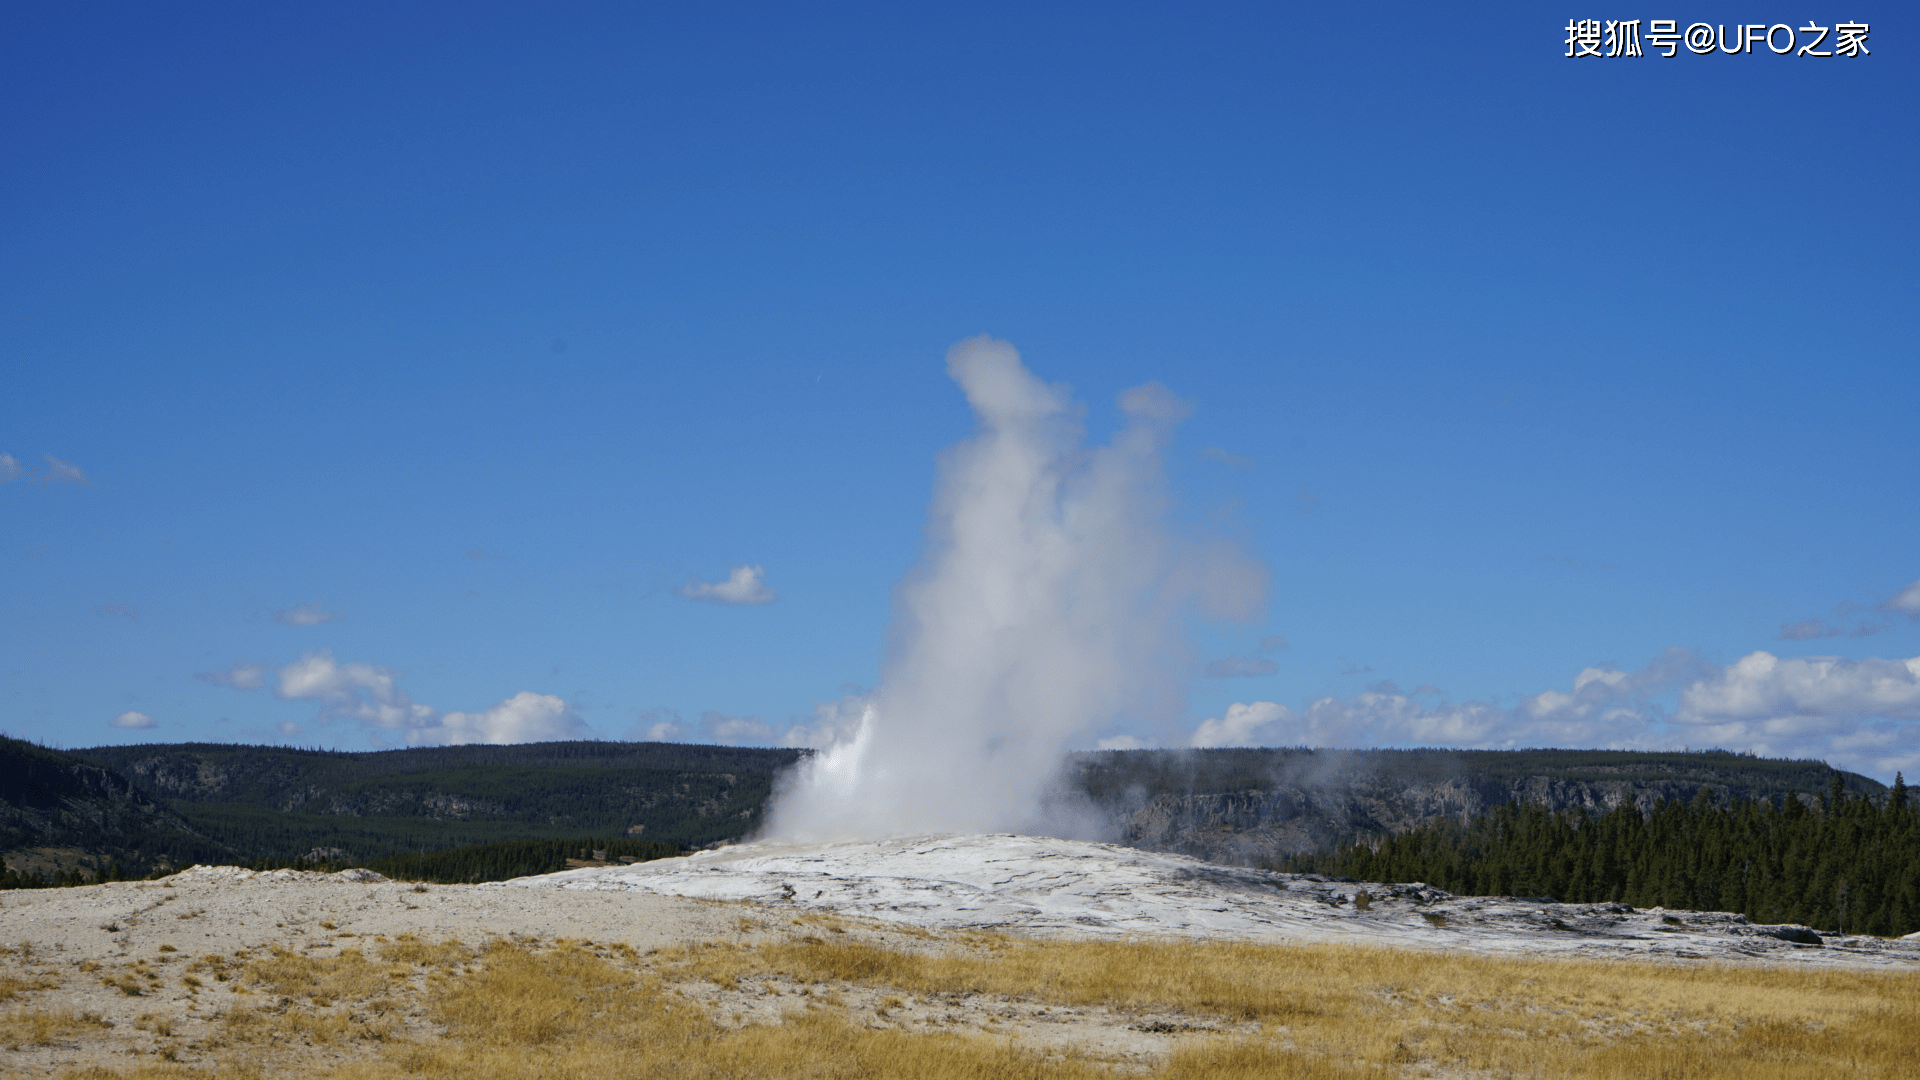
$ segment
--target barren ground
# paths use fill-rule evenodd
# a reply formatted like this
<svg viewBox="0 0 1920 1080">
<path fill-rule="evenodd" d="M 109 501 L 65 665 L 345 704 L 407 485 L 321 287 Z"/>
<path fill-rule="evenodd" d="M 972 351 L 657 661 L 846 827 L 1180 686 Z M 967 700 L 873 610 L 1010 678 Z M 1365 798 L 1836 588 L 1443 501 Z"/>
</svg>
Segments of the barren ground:
<svg viewBox="0 0 1920 1080">
<path fill-rule="evenodd" d="M 1836 938 L 1801 946 L 1730 915 L 1458 897 L 1414 887 L 1270 877 L 1122 849 L 1011 837 L 945 837 L 816 850 L 742 848 L 689 860 L 581 870 L 508 884 L 411 886 L 358 870 L 326 875 L 200 867 L 161 881 L 0 892 L 0 1075 L 173 1075 L 167 1069 L 253 1066 L 267 1074 L 382 1068 L 398 1045 L 433 1046 L 451 1030 L 431 1001 L 486 964 L 480 947 L 503 940 L 549 956 L 557 949 L 621 968 L 732 1030 L 828 1015 L 862 1030 L 995 1034 L 1032 1053 L 1095 1063 L 1123 1075 L 1159 1069 L 1197 1038 L 1273 1039 L 1272 1021 L 1226 1010 L 941 988 L 788 965 L 777 957 L 866 946 L 892 956 L 1006 956 L 1007 941 L 1254 941 L 1266 947 L 1339 941 L 1457 955 L 1763 970 L 1858 971 L 1870 981 L 1920 973 L 1920 942 Z M 1473 1076 L 1438 1059 L 1401 1076 Z M 1639 1022 L 1604 1020 L 1596 1021 L 1628 1036 Z M 1366 990 L 1391 1005 L 1406 990 Z"/>
</svg>

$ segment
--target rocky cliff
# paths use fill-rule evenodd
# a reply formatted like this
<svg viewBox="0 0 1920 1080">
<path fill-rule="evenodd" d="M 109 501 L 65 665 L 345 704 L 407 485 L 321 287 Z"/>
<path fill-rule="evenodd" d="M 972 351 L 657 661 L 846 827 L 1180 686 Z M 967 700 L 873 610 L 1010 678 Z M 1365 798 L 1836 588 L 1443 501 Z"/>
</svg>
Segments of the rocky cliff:
<svg viewBox="0 0 1920 1080">
<path fill-rule="evenodd" d="M 1263 865 L 1284 857 L 1450 818 L 1463 822 L 1494 807 L 1516 801 L 1540 803 L 1556 810 L 1583 808 L 1597 815 L 1627 802 L 1648 810 L 1663 799 L 1690 800 L 1703 786 L 1740 798 L 1808 797 L 1827 788 L 1836 771 L 1822 762 L 1777 761 L 1724 753 L 1647 753 L 1604 751 L 1319 751 L 1300 749 L 1237 749 L 1194 751 L 1128 751 L 1081 755 L 1072 764 L 1076 781 L 1112 822 L 1116 841 L 1151 850 L 1176 852 L 1230 865 Z M 1885 789 L 1867 777 L 1842 773 L 1850 789 L 1872 794 Z"/>
</svg>

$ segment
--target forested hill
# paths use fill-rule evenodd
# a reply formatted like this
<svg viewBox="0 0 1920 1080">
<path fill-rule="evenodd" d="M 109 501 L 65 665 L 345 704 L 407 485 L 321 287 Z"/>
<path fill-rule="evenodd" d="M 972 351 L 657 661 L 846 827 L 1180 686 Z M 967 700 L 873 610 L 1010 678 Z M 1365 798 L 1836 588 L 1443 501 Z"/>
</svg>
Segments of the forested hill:
<svg viewBox="0 0 1920 1080">
<path fill-rule="evenodd" d="M 801 750 L 748 748 L 667 743 L 572 741 L 501 745 L 470 745 L 357 752 L 209 743 L 118 745 L 73 750 L 68 753 L 117 769 L 153 795 L 199 802 L 245 802 L 291 810 L 320 792 L 381 778 L 504 768 L 576 768 L 590 771 L 631 770 L 768 776 L 799 759 Z"/>
<path fill-rule="evenodd" d="M 107 873 L 118 862 L 126 873 L 143 874 L 158 866 L 180 866 L 195 861 L 233 861 L 238 855 L 130 784 L 121 773 L 73 755 L 0 735 L 0 854 L 10 868 L 45 876 L 81 873 L 94 877 Z"/>
<path fill-rule="evenodd" d="M 210 836 L 261 859 L 283 860 L 306 856 L 354 862 L 468 844 L 521 839 L 625 836 L 692 846 L 742 837 L 757 824 L 776 772 L 798 760 L 802 751 L 657 743 L 557 742 L 499 746 L 485 745 L 351 752 L 217 744 L 171 744 L 99 747 L 72 752 L 115 769 Z"/>
<path fill-rule="evenodd" d="M 1296 749 L 1109 751 L 1077 755 L 1072 764 L 1075 780 L 1117 824 L 1119 841 L 1143 848 L 1181 852 L 1222 863 L 1259 864 L 1446 821 L 1463 823 L 1510 802 L 1600 814 L 1625 804 L 1648 813 L 1663 800 L 1690 801 L 1703 785 L 1738 801 L 1793 795 L 1809 800 L 1829 790 L 1836 775 L 1847 792 L 1875 796 L 1887 790 L 1874 780 L 1810 760 L 1767 759 L 1725 752 L 1648 752 L 1552 749 L 1504 751 L 1402 750 L 1349 751 Z"/>
<path fill-rule="evenodd" d="M 1540 895 L 1571 903 L 1604 902 L 1738 912 L 1762 923 L 1803 923 L 1824 931 L 1899 936 L 1920 931 L 1920 817 L 1903 782 L 1878 799 L 1853 794 L 1837 774 L 1830 790 L 1815 799 L 1729 800 L 1704 787 L 1690 801 L 1666 800 L 1648 815 L 1629 805 L 1595 816 L 1583 808 L 1556 812 L 1536 804 L 1506 804 L 1467 823 L 1439 821 L 1388 838 L 1285 860 L 1285 869 L 1330 873 L 1386 882 L 1424 882 L 1469 895 Z"/>
<path fill-rule="evenodd" d="M 128 872 L 144 872 L 157 852 L 176 860 L 247 862 L 310 859 L 352 865 L 473 845 L 596 837 L 695 846 L 744 837 L 757 826 L 777 772 L 799 760 L 805 751 L 653 743 L 567 742 L 350 752 L 220 744 L 167 744 L 99 747 L 63 754 L 14 741 L 9 776 L 24 776 L 44 759 L 66 785 L 57 798 L 29 794 L 24 782 L 1 788 L 8 851 L 58 847 L 93 860 L 129 859 Z M 1184 852 L 1222 863 L 1261 864 L 1444 821 L 1465 822 L 1514 802 L 1601 814 L 1625 804 L 1649 812 L 1662 800 L 1689 801 L 1703 785 L 1735 801 L 1826 792 L 1836 776 L 1851 794 L 1879 797 L 1883 786 L 1816 761 L 1786 761 L 1731 754 L 1545 750 L 1514 751 L 1223 749 L 1101 752 L 1076 755 L 1069 764 L 1070 777 L 1113 822 L 1113 839 L 1143 848 Z"/>
</svg>

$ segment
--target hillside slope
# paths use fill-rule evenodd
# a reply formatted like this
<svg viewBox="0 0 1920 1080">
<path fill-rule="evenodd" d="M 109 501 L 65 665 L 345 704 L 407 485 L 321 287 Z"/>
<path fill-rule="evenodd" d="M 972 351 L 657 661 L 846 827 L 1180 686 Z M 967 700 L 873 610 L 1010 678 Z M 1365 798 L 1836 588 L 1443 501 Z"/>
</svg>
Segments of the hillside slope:
<svg viewBox="0 0 1920 1080">
<path fill-rule="evenodd" d="M 187 851 L 187 838 L 229 852 L 226 861 L 312 857 L 356 864 L 472 844 L 552 838 L 625 837 L 695 847 L 747 837 L 758 824 L 777 772 L 799 760 L 803 751 L 652 743 L 562 742 L 353 752 L 204 744 L 99 747 L 63 756 L 95 763 L 93 771 L 67 769 L 68 783 L 94 785 L 100 794 L 85 813 L 69 809 L 60 833 L 39 809 L 31 845 L 119 852 Z M 1112 823 L 1108 839 L 1145 849 L 1181 853 L 1228 865 L 1271 865 L 1287 857 L 1446 820 L 1465 822 L 1499 806 L 1519 802 L 1603 812 L 1627 802 L 1647 810 L 1663 799 L 1690 801 L 1703 785 L 1740 800 L 1826 791 L 1837 771 L 1822 762 L 1770 760 L 1735 754 L 1552 750 L 1519 751 L 1226 749 L 1098 752 L 1074 756 L 1068 777 Z M 1885 789 L 1866 777 L 1838 773 L 1850 791 L 1877 796 Z M 175 839 L 158 847 L 160 821 Z"/>
<path fill-rule="evenodd" d="M 757 824 L 775 772 L 799 759 L 800 751 L 653 743 L 559 742 L 501 746 L 483 745 L 358 752 L 205 744 L 99 747 L 74 752 L 114 769 L 207 833 L 259 858 L 286 859 L 312 855 L 353 862 L 464 844 L 551 837 L 626 836 L 693 846 L 744 836 Z"/>
<path fill-rule="evenodd" d="M 1258 865 L 1368 837 L 1383 836 L 1442 820 L 1467 821 L 1507 802 L 1536 803 L 1558 811 L 1580 807 L 1599 813 L 1628 802 L 1648 811 L 1662 799 L 1690 800 L 1703 785 L 1738 799 L 1817 795 L 1828 788 L 1837 771 L 1823 762 L 1764 759 L 1724 752 L 1372 750 L 1253 749 L 1109 751 L 1077 755 L 1070 766 L 1073 781 L 1115 822 L 1115 840 L 1135 847 L 1186 854 L 1227 865 Z M 1839 773 L 1849 791 L 1878 796 L 1886 787 L 1858 774 Z"/>
<path fill-rule="evenodd" d="M 159 866 L 175 866 L 197 861 L 231 861 L 237 855 L 134 786 L 121 773 L 72 755 L 0 735 L 0 851 L 8 868 L 42 874 L 76 870 L 96 875 L 118 861 L 129 874 L 142 874 Z"/>
</svg>

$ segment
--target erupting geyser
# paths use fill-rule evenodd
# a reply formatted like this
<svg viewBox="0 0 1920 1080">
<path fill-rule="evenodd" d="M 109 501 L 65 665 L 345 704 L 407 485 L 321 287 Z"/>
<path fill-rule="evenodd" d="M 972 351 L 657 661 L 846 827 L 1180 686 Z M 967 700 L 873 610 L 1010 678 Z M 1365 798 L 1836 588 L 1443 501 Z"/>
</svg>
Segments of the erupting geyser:
<svg viewBox="0 0 1920 1080">
<path fill-rule="evenodd" d="M 1251 618 L 1265 601 L 1265 572 L 1227 544 L 1199 545 L 1177 538 L 1165 526 L 1161 459 L 1173 429 L 1190 408 L 1157 382 L 1125 391 L 1118 402 L 1128 421 L 1106 446 L 1088 448 L 1069 392 L 1033 377 L 1010 344 L 983 336 L 960 342 L 947 352 L 947 370 L 965 392 L 980 433 L 944 452 L 924 557 L 899 587 L 883 677 L 852 731 L 802 765 L 775 795 L 768 834 L 816 840 L 915 833 L 1011 831 L 1082 837 L 1099 829 L 1055 794 L 1064 752 L 1121 720 L 1161 722 L 1177 719 L 1192 661 L 1183 626 L 1194 610 L 1215 617 Z"/>
</svg>

